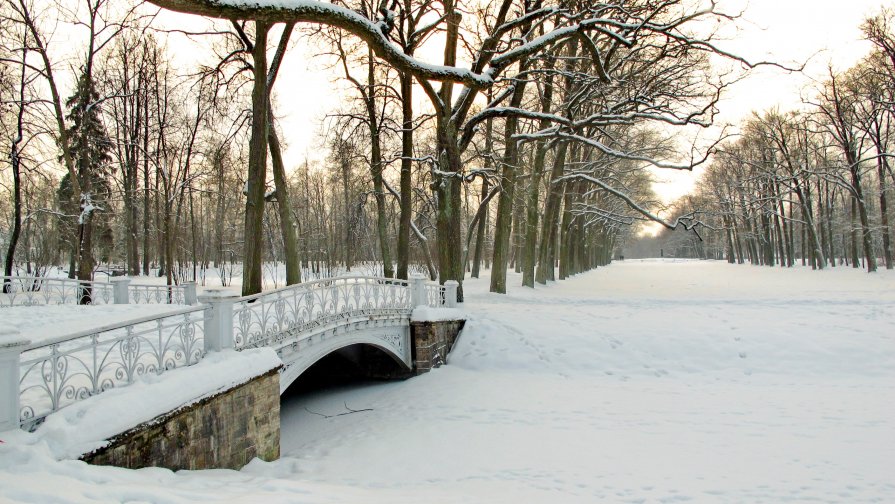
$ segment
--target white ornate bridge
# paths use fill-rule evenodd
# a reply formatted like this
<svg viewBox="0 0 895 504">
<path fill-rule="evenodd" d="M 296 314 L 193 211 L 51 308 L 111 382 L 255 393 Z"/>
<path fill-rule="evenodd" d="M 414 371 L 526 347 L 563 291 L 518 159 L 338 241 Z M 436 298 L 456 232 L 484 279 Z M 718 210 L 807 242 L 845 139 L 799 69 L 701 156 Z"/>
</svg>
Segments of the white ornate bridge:
<svg viewBox="0 0 895 504">
<path fill-rule="evenodd" d="M 210 291 L 199 298 L 202 303 L 211 306 L 209 334 L 220 334 L 221 344 L 208 342 L 205 346 L 217 349 L 230 345 L 238 350 L 265 346 L 274 348 L 286 366 L 280 377 L 281 391 L 285 391 L 292 382 L 315 362 L 338 349 L 357 344 L 365 344 L 379 348 L 408 370 L 412 369 L 410 339 L 410 317 L 413 307 L 420 305 L 454 307 L 456 298 L 456 283 L 448 282 L 447 286 L 426 284 L 422 278 L 408 281 L 373 277 L 340 277 L 316 281 L 245 297 L 235 297 L 226 291 Z M 228 326 L 232 328 L 232 334 L 228 334 Z"/>
<path fill-rule="evenodd" d="M 364 344 L 379 348 L 407 370 L 411 369 L 410 315 L 415 306 L 455 307 L 457 283 L 449 282 L 444 286 L 425 283 L 424 278 L 408 281 L 371 277 L 339 277 L 295 285 L 242 298 L 228 290 L 209 290 L 199 297 L 200 305 L 157 316 L 107 326 L 52 339 L 31 341 L 19 333 L 0 332 L 0 403 L 3 413 L 0 419 L 0 431 L 18 425 L 26 429 L 36 428 L 47 415 L 76 401 L 132 382 L 142 374 L 158 374 L 198 362 L 206 352 L 231 348 L 239 350 L 267 346 L 276 350 L 286 366 L 281 375 L 281 392 L 314 363 L 330 353 L 351 345 Z"/>
</svg>

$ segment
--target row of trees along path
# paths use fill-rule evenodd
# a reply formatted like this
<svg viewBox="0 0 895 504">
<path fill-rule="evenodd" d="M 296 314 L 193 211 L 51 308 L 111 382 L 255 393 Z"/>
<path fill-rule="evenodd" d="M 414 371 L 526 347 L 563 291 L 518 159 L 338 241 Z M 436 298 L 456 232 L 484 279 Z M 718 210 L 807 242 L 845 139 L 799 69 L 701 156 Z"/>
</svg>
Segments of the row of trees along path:
<svg viewBox="0 0 895 504">
<path fill-rule="evenodd" d="M 662 246 L 674 255 L 726 258 L 729 262 L 787 266 L 800 262 L 817 270 L 842 264 L 875 271 L 880 260 L 886 269 L 894 269 L 890 199 L 895 177 L 891 164 L 895 113 L 895 35 L 892 30 L 895 14 L 887 9 L 865 20 L 861 27 L 864 37 L 873 44 L 872 52 L 844 72 L 830 69 L 827 78 L 806 91 L 805 107 L 792 111 L 772 110 L 755 114 L 743 124 L 741 137 L 722 145 L 692 194 L 675 205 L 677 214 L 698 214 L 705 225 L 701 241 L 670 232 L 661 237 Z"/>
<path fill-rule="evenodd" d="M 670 229 L 691 229 L 703 223 L 698 213 L 684 211 L 671 220 L 659 217 L 647 166 L 686 171 L 707 161 L 714 145 L 680 156 L 675 131 L 711 126 L 723 88 L 754 63 L 724 51 L 702 27 L 735 22 L 738 16 L 682 0 L 589 3 L 574 1 L 495 0 L 466 5 L 455 0 L 327 3 L 312 1 L 251 4 L 234 0 L 152 0 L 158 7 L 222 20 L 206 36 L 223 38 L 212 50 L 218 59 L 183 78 L 165 57 L 167 49 L 152 28 L 154 9 L 108 0 L 84 0 L 48 7 L 23 0 L 3 1 L 3 90 L 13 107 L 4 110 L 5 145 L 13 162 L 13 225 L 4 266 L 11 275 L 20 234 L 25 240 L 25 266 L 52 263 L 53 237 L 70 240 L 69 272 L 90 280 L 98 262 L 123 257 L 130 274 L 149 274 L 152 256 L 170 283 L 184 279 L 191 261 L 193 279 L 211 259 L 225 274 L 227 259 L 243 261 L 243 293 L 261 291 L 264 260 L 281 249 L 289 284 L 298 283 L 310 257 L 324 258 L 329 267 L 337 253 L 347 268 L 366 258 L 379 260 L 386 276 L 408 277 L 415 259 L 433 279 L 462 281 L 468 268 L 477 277 L 484 262 L 492 267 L 491 291 L 505 293 L 509 266 L 520 272 L 529 287 L 606 263 L 637 222 L 653 220 Z M 277 124 L 274 88 L 294 33 L 306 33 L 327 46 L 359 106 L 332 114 L 328 139 L 329 165 L 335 167 L 328 179 L 305 166 L 289 178 L 282 156 L 284 134 Z M 60 13 L 81 34 L 75 94 L 64 101 L 56 75 L 61 65 L 48 45 L 47 11 Z M 37 157 L 22 152 L 54 151 L 67 172 L 54 195 L 52 177 L 41 176 Z M 415 54 L 441 43 L 441 64 L 423 63 Z M 719 78 L 708 62 L 716 55 L 738 70 Z M 32 182 L 21 195 L 21 159 Z M 360 158 L 368 168 L 361 184 L 353 168 Z M 423 111 L 413 110 L 415 92 L 429 101 Z M 397 185 L 385 170 L 394 163 L 401 165 Z M 243 203 L 234 194 L 233 187 L 245 187 Z M 368 194 L 375 210 L 363 210 Z M 22 217 L 23 198 L 31 208 Z M 37 233 L 28 226 L 60 233 Z M 342 220 L 331 218 L 338 205 Z"/>
</svg>

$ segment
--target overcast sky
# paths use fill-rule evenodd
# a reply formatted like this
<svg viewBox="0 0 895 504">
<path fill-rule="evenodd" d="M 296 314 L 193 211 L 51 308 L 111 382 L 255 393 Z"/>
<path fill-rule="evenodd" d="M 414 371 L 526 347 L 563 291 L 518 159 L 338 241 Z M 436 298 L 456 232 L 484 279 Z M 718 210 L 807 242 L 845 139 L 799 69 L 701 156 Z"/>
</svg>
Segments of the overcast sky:
<svg viewBox="0 0 895 504">
<path fill-rule="evenodd" d="M 786 64 L 798 65 L 807 61 L 806 75 L 796 75 L 769 68 L 755 70 L 752 76 L 732 87 L 722 103 L 718 122 L 736 123 L 753 110 L 763 110 L 776 106 L 784 110 L 800 107 L 800 93 L 810 92 L 811 78 L 822 79 L 829 63 L 840 70 L 849 67 L 870 49 L 869 43 L 860 40 L 859 25 L 866 16 L 878 12 L 881 6 L 895 4 L 874 0 L 722 0 L 721 5 L 729 12 L 746 11 L 736 27 L 725 32 L 726 40 L 718 44 L 752 61 L 771 60 Z M 344 85 L 334 82 L 336 74 L 324 68 L 323 63 L 305 43 L 299 43 L 287 56 L 275 88 L 279 99 L 277 110 L 288 146 L 285 156 L 288 169 L 297 166 L 307 157 L 321 159 L 324 154 L 318 135 L 321 119 L 326 113 L 334 111 L 346 94 L 336 89 L 347 90 Z M 660 194 L 667 202 L 690 190 L 696 174 L 675 172 L 659 172 L 659 176 L 668 182 L 656 186 Z"/>
</svg>

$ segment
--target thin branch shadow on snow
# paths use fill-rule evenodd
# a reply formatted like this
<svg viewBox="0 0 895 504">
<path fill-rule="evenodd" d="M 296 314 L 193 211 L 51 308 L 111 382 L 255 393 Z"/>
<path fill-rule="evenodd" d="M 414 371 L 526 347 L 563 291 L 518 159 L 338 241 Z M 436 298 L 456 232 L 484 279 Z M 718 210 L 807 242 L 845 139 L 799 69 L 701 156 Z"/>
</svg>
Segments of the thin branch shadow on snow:
<svg viewBox="0 0 895 504">
<path fill-rule="evenodd" d="M 325 418 L 330 418 L 352 414 L 356 413 L 372 411 L 374 409 L 370 408 L 356 410 L 351 408 L 347 406 L 347 402 L 345 402 L 344 406 L 347 411 L 340 413 L 332 415 L 327 415 L 309 410 L 307 407 L 304 408 L 307 412 Z"/>
</svg>

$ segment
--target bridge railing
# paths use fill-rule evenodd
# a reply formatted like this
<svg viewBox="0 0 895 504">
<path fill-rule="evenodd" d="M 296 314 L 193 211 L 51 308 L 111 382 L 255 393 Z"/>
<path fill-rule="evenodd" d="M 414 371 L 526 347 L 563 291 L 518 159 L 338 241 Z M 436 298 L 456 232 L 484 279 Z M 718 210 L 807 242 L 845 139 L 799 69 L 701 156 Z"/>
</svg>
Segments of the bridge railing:
<svg viewBox="0 0 895 504">
<path fill-rule="evenodd" d="M 233 321 L 234 327 L 233 344 L 236 349 L 269 345 L 276 339 L 281 339 L 310 331 L 317 327 L 332 324 L 355 316 L 375 314 L 407 315 L 412 306 L 407 281 L 373 277 L 339 277 L 295 285 L 255 295 L 240 298 L 233 304 Z"/>
<path fill-rule="evenodd" d="M 204 356 L 204 323 L 207 306 L 180 310 L 160 316 L 150 316 L 32 343 L 20 338 L 18 345 L 11 344 L 0 334 L 0 361 L 12 350 L 17 351 L 18 377 L 18 405 L 16 409 L 19 425 L 27 429 L 33 429 L 49 414 L 77 401 L 113 388 L 133 383 L 136 378 L 145 374 L 160 374 L 179 367 L 195 364 Z M 4 421 L 0 417 L 0 431 Z M 0 398 L 6 394 L 0 389 Z"/>
<path fill-rule="evenodd" d="M 187 282 L 177 285 L 155 285 L 131 284 L 131 278 L 114 278 L 109 282 L 85 281 L 75 279 L 26 276 L 0 276 L 2 283 L 0 290 L 0 307 L 17 306 L 74 304 L 179 304 L 192 305 L 197 303 L 196 287 L 195 283 Z"/>
</svg>

